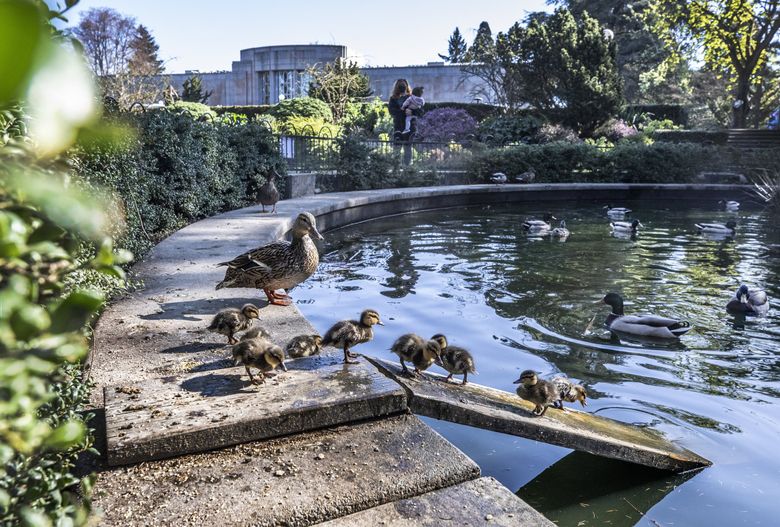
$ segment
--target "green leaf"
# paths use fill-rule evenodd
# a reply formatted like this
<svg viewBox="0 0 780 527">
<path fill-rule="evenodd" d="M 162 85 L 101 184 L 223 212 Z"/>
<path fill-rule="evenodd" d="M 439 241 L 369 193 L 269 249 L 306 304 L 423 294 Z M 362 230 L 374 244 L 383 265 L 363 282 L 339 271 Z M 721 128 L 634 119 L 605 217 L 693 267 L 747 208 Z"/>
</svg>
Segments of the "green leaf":
<svg viewBox="0 0 780 527">
<path fill-rule="evenodd" d="M 57 333 L 61 333 L 79 331 L 86 323 L 93 314 L 102 306 L 104 299 L 103 295 L 96 291 L 90 290 L 80 290 L 72 293 L 61 302 L 54 310 L 51 315 L 52 324 L 51 331 Z"/>
<path fill-rule="evenodd" d="M 0 64 L 2 64 L 2 75 L 0 75 L 0 106 L 4 106 L 12 100 L 19 98 L 25 88 L 36 62 L 35 58 L 43 52 L 48 44 L 39 11 L 33 2 L 22 0 L 5 0 L 0 3 Z"/>
<path fill-rule="evenodd" d="M 51 321 L 49 316 L 45 309 L 37 305 L 28 304 L 20 307 L 11 314 L 10 321 L 11 326 L 18 340 L 28 340 L 33 337 L 49 328 Z"/>
<path fill-rule="evenodd" d="M 52 524 L 50 519 L 42 512 L 38 510 L 26 507 L 21 510 L 20 515 L 22 521 L 21 525 L 24 527 L 51 527 Z"/>
<path fill-rule="evenodd" d="M 86 432 L 86 427 L 82 421 L 70 420 L 54 429 L 45 442 L 46 446 L 52 449 L 60 450 L 64 450 L 76 445 L 84 439 Z"/>
</svg>

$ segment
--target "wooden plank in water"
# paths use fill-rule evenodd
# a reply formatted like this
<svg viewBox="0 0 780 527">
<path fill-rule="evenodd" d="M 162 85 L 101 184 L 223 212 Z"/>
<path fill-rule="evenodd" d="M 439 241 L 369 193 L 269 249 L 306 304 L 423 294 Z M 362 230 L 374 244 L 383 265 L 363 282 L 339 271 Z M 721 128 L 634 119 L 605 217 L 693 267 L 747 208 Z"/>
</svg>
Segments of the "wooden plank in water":
<svg viewBox="0 0 780 527">
<path fill-rule="evenodd" d="M 288 361 L 288 372 L 282 372 L 262 385 L 251 385 L 243 367 L 230 368 L 178 376 L 172 376 L 104 388 L 108 465 L 117 465 L 164 458 L 213 449 L 260 439 L 264 439 L 406 411 L 405 393 L 402 388 L 365 362 L 346 366 L 335 355 Z"/>
<path fill-rule="evenodd" d="M 464 386 L 444 382 L 444 377 L 427 373 L 421 377 L 410 378 L 402 375 L 398 364 L 374 358 L 367 358 L 379 369 L 406 388 L 409 407 L 416 414 L 527 438 L 594 454 L 677 472 L 709 466 L 711 462 L 686 449 L 674 444 L 655 431 L 568 408 L 564 411 L 551 409 L 542 417 L 532 416 L 533 405 L 511 393 L 471 383 Z"/>
</svg>

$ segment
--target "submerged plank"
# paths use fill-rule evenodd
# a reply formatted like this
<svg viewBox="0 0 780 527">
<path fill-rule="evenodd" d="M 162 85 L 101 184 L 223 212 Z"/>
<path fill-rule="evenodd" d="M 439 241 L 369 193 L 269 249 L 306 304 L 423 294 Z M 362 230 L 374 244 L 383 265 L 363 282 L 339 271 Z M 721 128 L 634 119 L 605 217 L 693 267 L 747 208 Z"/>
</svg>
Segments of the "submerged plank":
<svg viewBox="0 0 780 527">
<path fill-rule="evenodd" d="M 288 361 L 288 372 L 283 372 L 259 386 L 250 384 L 243 367 L 223 369 L 179 376 L 172 376 L 104 388 L 108 465 L 116 465 L 158 459 L 218 448 L 250 441 L 286 435 L 344 423 L 398 413 L 406 410 L 405 394 L 401 387 L 365 362 L 346 366 L 335 356 L 327 356 Z"/>
<path fill-rule="evenodd" d="M 511 393 L 470 383 L 464 386 L 444 382 L 444 377 L 427 373 L 422 377 L 409 378 L 403 375 L 397 364 L 370 357 L 371 362 L 387 375 L 406 388 L 409 407 L 414 413 L 439 419 L 518 436 L 598 455 L 676 472 L 709 466 L 711 462 L 684 448 L 674 444 L 655 431 L 568 408 L 564 411 L 549 409 L 543 417 L 532 416 L 533 405 Z"/>
<path fill-rule="evenodd" d="M 493 478 L 485 477 L 376 507 L 318 525 L 318 527 L 358 527 L 379 525 L 391 527 L 407 527 L 418 526 L 427 527 L 477 525 L 486 524 L 499 527 L 555 527 L 553 523 L 536 511 Z"/>
</svg>

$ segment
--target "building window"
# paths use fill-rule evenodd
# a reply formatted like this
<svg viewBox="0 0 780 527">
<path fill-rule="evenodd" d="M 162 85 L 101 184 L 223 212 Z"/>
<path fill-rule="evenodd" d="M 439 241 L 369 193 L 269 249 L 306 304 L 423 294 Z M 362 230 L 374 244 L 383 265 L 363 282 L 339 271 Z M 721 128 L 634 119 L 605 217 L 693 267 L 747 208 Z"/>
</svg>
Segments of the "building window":
<svg viewBox="0 0 780 527">
<path fill-rule="evenodd" d="M 295 87 L 294 83 L 295 79 L 295 71 L 289 70 L 285 71 L 277 71 L 277 93 L 280 100 L 294 98 L 295 96 Z"/>
<path fill-rule="evenodd" d="M 304 97 L 308 96 L 309 86 L 312 80 L 311 76 L 308 72 L 304 70 L 305 71 L 297 71 L 297 82 L 296 89 L 297 97 Z"/>
<path fill-rule="evenodd" d="M 266 105 L 270 104 L 270 80 L 268 72 L 259 72 L 259 98 L 260 104 Z"/>
</svg>

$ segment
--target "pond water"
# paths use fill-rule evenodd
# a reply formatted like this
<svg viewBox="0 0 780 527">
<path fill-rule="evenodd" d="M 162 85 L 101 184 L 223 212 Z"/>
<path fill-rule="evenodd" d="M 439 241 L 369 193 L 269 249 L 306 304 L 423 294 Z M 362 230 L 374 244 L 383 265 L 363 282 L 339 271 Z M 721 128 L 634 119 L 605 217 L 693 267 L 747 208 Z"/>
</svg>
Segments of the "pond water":
<svg viewBox="0 0 780 527">
<path fill-rule="evenodd" d="M 663 203 L 615 203 L 632 208 L 644 226 L 635 239 L 612 237 L 602 203 L 539 203 L 440 210 L 372 221 L 327 233 L 320 270 L 292 293 L 304 315 L 323 333 L 336 319 L 357 317 L 362 308 L 378 309 L 386 325 L 375 330 L 375 339 L 355 351 L 395 361 L 388 350 L 396 337 L 409 331 L 429 336 L 442 331 L 452 343 L 470 348 L 480 373 L 472 381 L 511 392 L 521 370 L 532 368 L 546 378 L 561 373 L 586 385 L 590 400 L 586 410 L 614 419 L 653 427 L 715 463 L 705 470 L 676 476 L 528 440 L 429 419 L 424 419 L 481 465 L 483 474 L 495 477 L 560 526 L 609 525 L 777 525 L 780 514 L 780 371 L 780 309 L 773 306 L 766 318 L 736 320 L 723 309 L 741 282 L 764 288 L 774 302 L 780 302 L 780 231 L 771 217 L 759 211 L 725 212 L 712 202 L 684 208 Z M 610 308 L 593 304 L 610 290 L 624 295 L 627 313 L 649 312 L 689 320 L 695 328 L 678 342 L 640 343 L 616 339 L 602 326 Z M 526 236 L 519 226 L 526 217 L 543 215 L 546 211 L 566 220 L 572 234 L 565 242 Z M 740 226 L 734 237 L 716 240 L 697 234 L 694 222 L 738 220 Z"/>
</svg>

